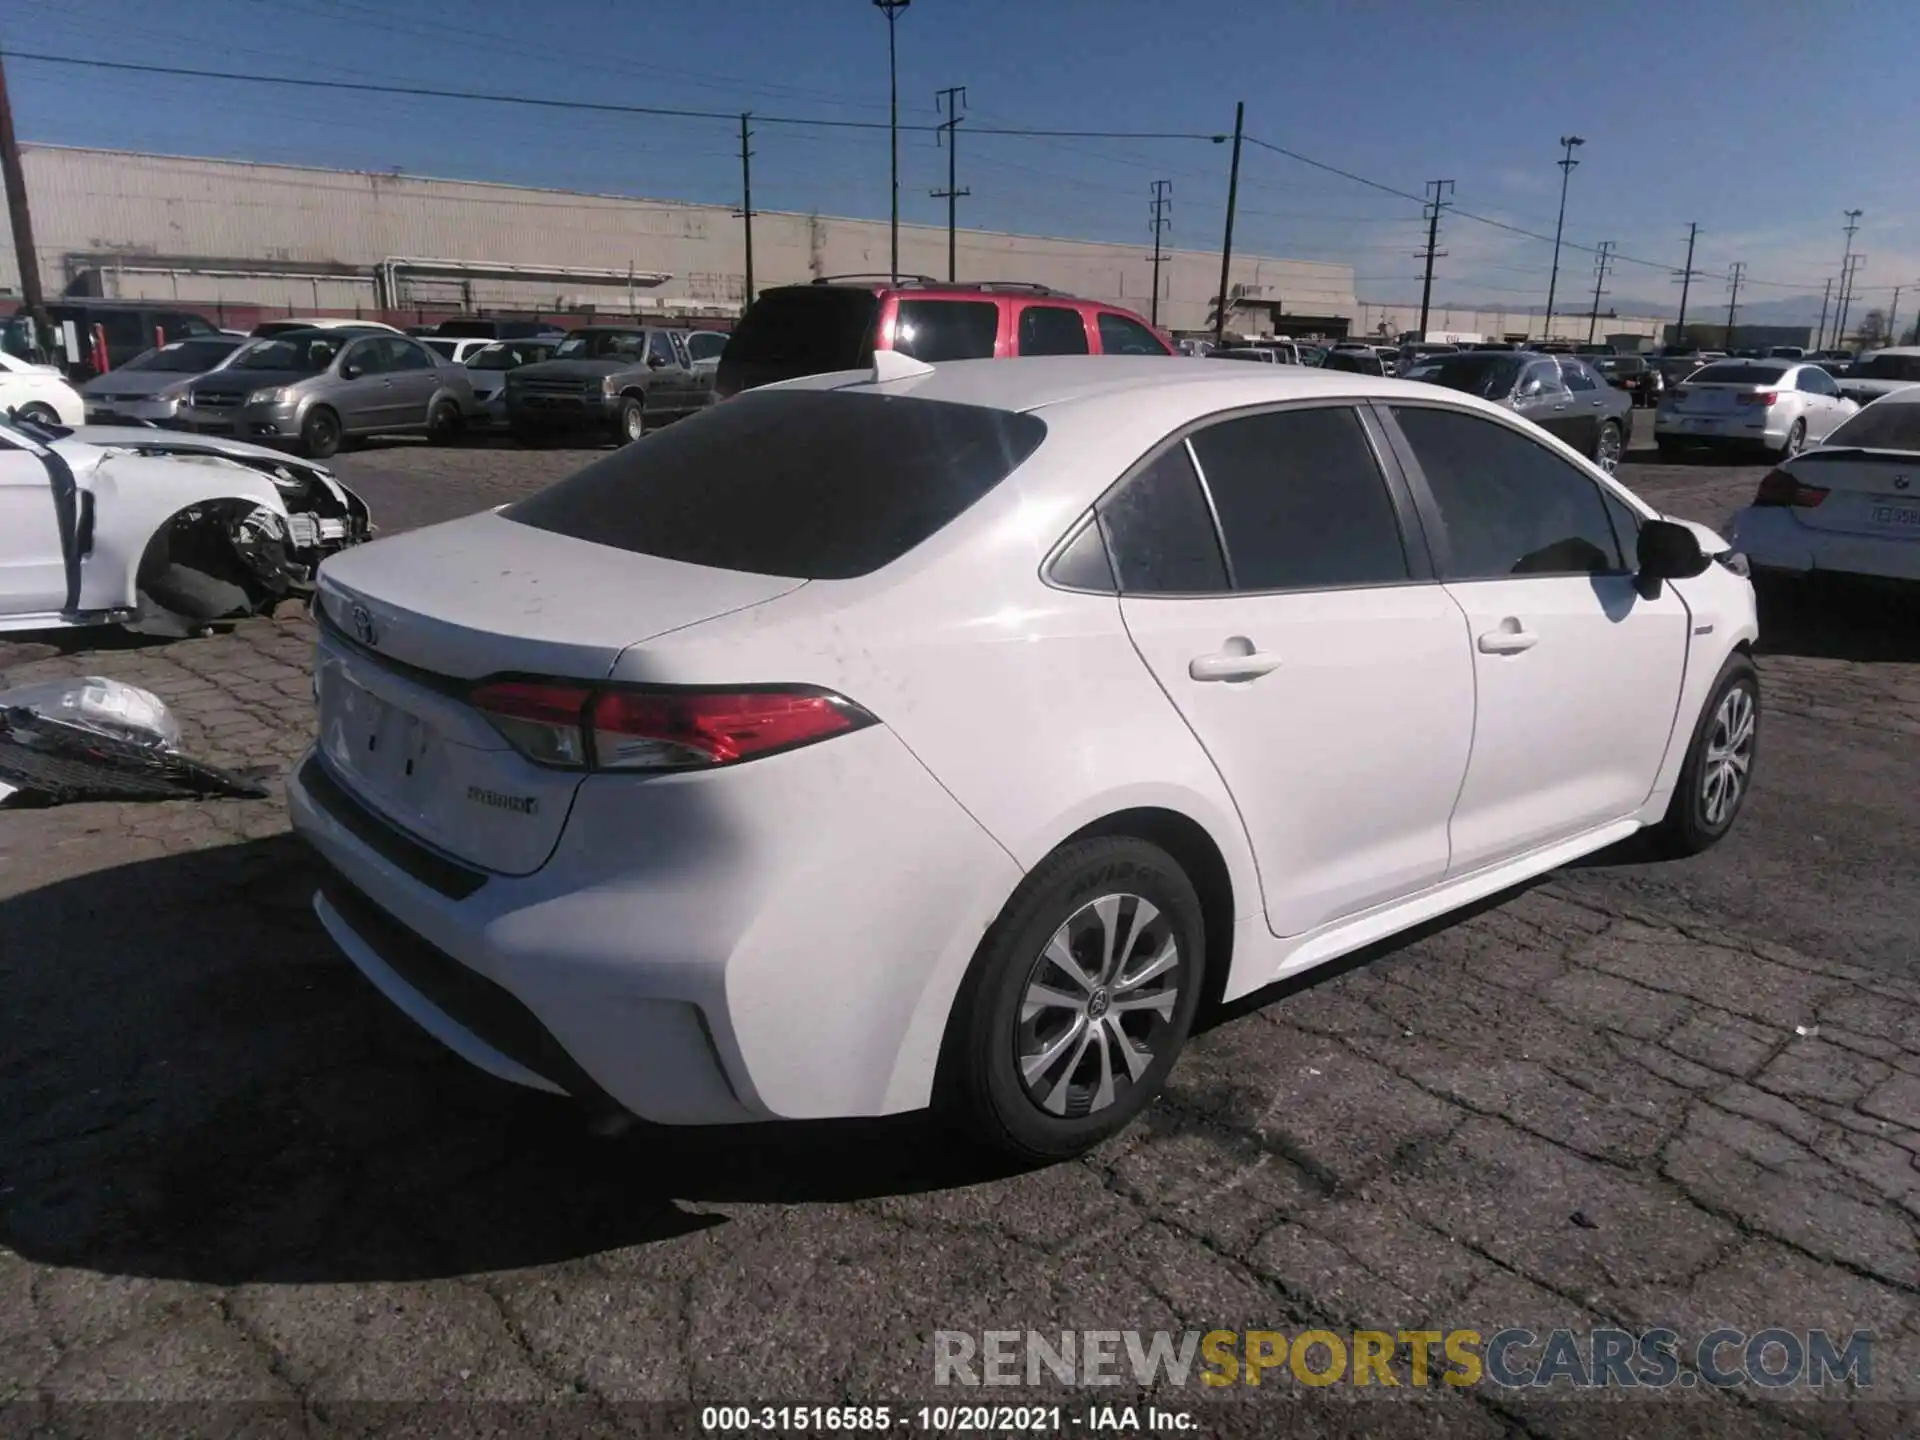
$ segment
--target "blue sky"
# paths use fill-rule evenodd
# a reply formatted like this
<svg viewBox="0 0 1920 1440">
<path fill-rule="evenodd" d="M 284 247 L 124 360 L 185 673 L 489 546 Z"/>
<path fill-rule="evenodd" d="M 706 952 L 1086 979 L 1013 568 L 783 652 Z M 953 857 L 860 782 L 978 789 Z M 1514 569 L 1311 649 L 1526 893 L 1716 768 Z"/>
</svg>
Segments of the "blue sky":
<svg viewBox="0 0 1920 1440">
<path fill-rule="evenodd" d="M 1683 4 L 1544 5 L 1535 0 L 1302 0 L 1174 5 L 1158 0 L 915 0 L 897 21 L 903 123 L 935 123 L 934 91 L 961 83 L 977 126 L 1225 132 L 1244 98 L 1249 134 L 1418 195 L 1429 178 L 1452 178 L 1459 208 L 1551 236 L 1558 197 L 1558 135 L 1584 135 L 1568 203 L 1567 239 L 1678 267 L 1689 220 L 1702 226 L 1696 265 L 1721 274 L 1737 258 L 1752 278 L 1742 305 L 1812 294 L 1839 268 L 1842 210 L 1861 208 L 1861 303 L 1883 305 L 1899 283 L 1906 317 L 1920 294 L 1920 193 L 1913 182 L 1911 136 L 1920 135 L 1920 0 L 1688 0 Z M 7 0 L 0 35 L 10 49 L 233 70 L 867 122 L 886 120 L 886 24 L 867 0 Z M 670 198 L 737 202 L 736 132 L 723 122 L 566 113 L 422 98 L 393 98 L 90 71 L 11 59 L 8 77 L 23 140 L 435 174 Z M 1211 250 L 1220 242 L 1229 147 L 1205 142 L 966 136 L 960 149 L 963 224 L 1146 243 L 1150 181 L 1173 181 L 1173 244 Z M 1245 151 L 1236 248 L 1354 264 L 1365 299 L 1418 297 L 1419 206 L 1256 147 Z M 754 139 L 756 206 L 880 217 L 887 207 L 886 131 L 761 124 Z M 1443 225 L 1437 300 L 1540 302 L 1552 246 L 1451 214 Z M 941 223 L 947 157 L 928 133 L 901 136 L 903 217 Z M 1660 268 L 1626 262 L 1609 280 L 1610 295 L 1673 304 L 1679 289 Z M 1564 254 L 1560 293 L 1591 293 L 1592 255 Z M 1718 276 L 1695 282 L 1696 306 L 1726 300 Z"/>
</svg>

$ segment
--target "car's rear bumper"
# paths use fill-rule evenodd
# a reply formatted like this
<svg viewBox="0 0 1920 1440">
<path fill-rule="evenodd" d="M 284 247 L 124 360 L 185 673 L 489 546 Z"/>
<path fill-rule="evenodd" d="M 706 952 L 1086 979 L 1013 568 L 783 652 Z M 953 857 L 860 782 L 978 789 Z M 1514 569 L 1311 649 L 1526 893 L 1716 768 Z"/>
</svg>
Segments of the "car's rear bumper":
<svg viewBox="0 0 1920 1440">
<path fill-rule="evenodd" d="M 583 781 L 555 856 L 537 873 L 519 878 L 472 870 L 367 817 L 311 753 L 287 783 L 291 821 L 328 867 L 315 907 L 336 944 L 402 1010 L 471 1062 L 506 1079 L 621 1107 L 654 1122 L 692 1124 L 887 1114 L 926 1105 L 958 975 L 1019 876 L 1019 868 L 887 730 L 874 728 L 729 770 L 647 779 L 596 774 Z"/>
<path fill-rule="evenodd" d="M 1783 448 L 1792 420 L 1783 415 L 1687 417 L 1671 415 L 1663 411 L 1656 417 L 1655 438 L 1694 444 L 1730 446 L 1759 446 L 1772 449 Z"/>
<path fill-rule="evenodd" d="M 1800 523 L 1788 507 L 1747 507 L 1736 513 L 1730 540 L 1756 570 L 1793 574 L 1833 573 L 1920 583 L 1920 534 L 1909 540 L 1822 530 Z"/>
</svg>

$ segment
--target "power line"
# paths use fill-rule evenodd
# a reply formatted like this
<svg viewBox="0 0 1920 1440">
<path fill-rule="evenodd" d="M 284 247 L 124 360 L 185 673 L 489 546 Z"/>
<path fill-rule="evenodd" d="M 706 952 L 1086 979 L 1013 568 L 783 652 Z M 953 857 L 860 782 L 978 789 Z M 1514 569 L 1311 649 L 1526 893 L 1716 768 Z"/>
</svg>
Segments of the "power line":
<svg viewBox="0 0 1920 1440">
<path fill-rule="evenodd" d="M 0 54 L 14 60 L 125 72 L 313 89 L 508 104 L 547 109 L 717 121 L 737 124 L 739 112 L 560 99 L 504 93 L 262 74 L 106 60 L 7 49 Z M 1125 140 L 1181 140 L 1225 143 L 1230 136 L 1204 132 L 1172 131 L 1070 130 L 1027 127 L 973 127 L 969 132 L 978 135 Z M 758 124 L 868 131 L 891 130 L 889 122 L 755 113 Z M 934 134 L 943 129 L 943 124 L 901 123 L 899 130 Z"/>
</svg>

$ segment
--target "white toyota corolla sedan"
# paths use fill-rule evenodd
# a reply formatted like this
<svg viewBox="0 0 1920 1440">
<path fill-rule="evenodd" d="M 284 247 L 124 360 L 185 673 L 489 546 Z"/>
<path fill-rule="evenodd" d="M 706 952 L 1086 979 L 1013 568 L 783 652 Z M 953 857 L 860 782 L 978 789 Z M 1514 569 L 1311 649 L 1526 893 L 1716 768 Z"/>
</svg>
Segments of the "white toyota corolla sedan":
<svg viewBox="0 0 1920 1440">
<path fill-rule="evenodd" d="M 1740 557 L 1702 528 L 1662 519 L 1599 470 L 1513 413 L 1452 390 L 1349 373 L 1168 359 L 1050 358 L 929 365 L 887 354 L 873 371 L 818 376 L 743 394 L 505 508 L 373 543 L 328 560 L 317 594 L 319 737 L 288 785 L 294 823 L 327 862 L 316 910 L 341 949 L 399 1007 L 469 1061 L 504 1078 L 666 1124 L 866 1116 L 948 1105 L 988 1141 L 1031 1158 L 1077 1153 L 1122 1127 L 1162 1085 L 1202 1004 L 1234 999 L 1650 828 L 1667 854 L 1694 853 L 1727 833 L 1747 793 L 1758 731 L 1755 600 Z"/>
</svg>

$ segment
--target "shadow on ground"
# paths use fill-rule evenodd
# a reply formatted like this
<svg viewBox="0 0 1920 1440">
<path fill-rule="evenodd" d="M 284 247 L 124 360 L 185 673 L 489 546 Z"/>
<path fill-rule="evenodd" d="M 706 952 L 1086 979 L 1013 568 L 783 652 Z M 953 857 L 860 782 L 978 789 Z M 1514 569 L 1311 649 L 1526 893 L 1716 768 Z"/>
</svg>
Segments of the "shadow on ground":
<svg viewBox="0 0 1920 1440">
<path fill-rule="evenodd" d="M 1814 577 L 1803 580 L 1771 581 L 1760 585 L 1760 653 L 1871 663 L 1920 663 L 1920 588 L 1835 577 Z"/>
<path fill-rule="evenodd" d="M 0 902 L 0 971 L 10 1031 L 0 1059 L 0 1240 L 29 1260 L 106 1272 L 215 1282 L 401 1280 L 537 1265 L 683 1235 L 721 1221 L 683 1208 L 682 1201 L 809 1203 L 966 1185 L 1003 1174 L 920 1115 L 885 1120 L 699 1130 L 636 1129 L 614 1141 L 593 1137 L 572 1105 L 496 1082 L 469 1068 L 412 1027 L 333 950 L 311 915 L 312 868 L 298 842 L 284 837 L 166 857 L 69 879 Z"/>
</svg>

